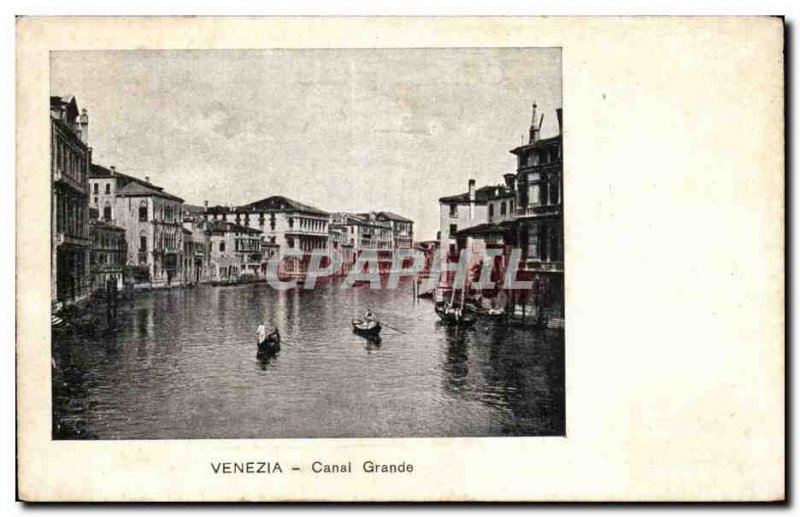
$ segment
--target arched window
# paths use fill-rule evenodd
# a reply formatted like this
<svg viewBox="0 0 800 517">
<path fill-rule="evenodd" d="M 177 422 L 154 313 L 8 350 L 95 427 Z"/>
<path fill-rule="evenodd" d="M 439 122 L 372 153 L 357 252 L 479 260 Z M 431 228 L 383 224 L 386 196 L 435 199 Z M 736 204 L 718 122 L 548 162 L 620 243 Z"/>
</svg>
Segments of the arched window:
<svg viewBox="0 0 800 517">
<path fill-rule="evenodd" d="M 146 222 L 148 219 L 148 208 L 147 201 L 143 199 L 140 203 L 139 208 L 139 221 L 142 222 Z"/>
<path fill-rule="evenodd" d="M 106 202 L 103 209 L 103 219 L 106 221 L 110 221 L 112 218 L 112 212 L 110 203 L 107 200 Z"/>
<path fill-rule="evenodd" d="M 502 201 L 500 207 L 500 214 L 502 215 L 506 215 L 507 211 L 506 205 L 505 201 Z"/>
<path fill-rule="evenodd" d="M 490 218 L 494 217 L 494 204 L 491 204 L 490 202 L 488 212 Z"/>
</svg>

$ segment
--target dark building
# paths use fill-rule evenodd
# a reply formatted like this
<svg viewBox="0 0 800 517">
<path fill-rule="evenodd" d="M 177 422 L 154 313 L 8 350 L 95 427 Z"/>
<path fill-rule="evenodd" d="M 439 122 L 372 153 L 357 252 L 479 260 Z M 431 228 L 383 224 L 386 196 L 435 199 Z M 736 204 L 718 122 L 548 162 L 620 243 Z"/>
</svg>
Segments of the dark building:
<svg viewBox="0 0 800 517">
<path fill-rule="evenodd" d="M 562 109 L 556 110 L 559 128 L 559 135 L 545 139 L 538 138 L 542 119 L 537 120 L 537 107 L 534 103 L 529 142 L 510 151 L 517 157 L 517 173 L 506 175 L 506 181 L 509 187 L 516 190 L 517 196 L 516 220 L 519 246 L 522 250 L 523 269 L 534 283 L 534 294 L 538 305 L 546 307 L 563 316 L 564 304 L 563 164 L 562 125 Z"/>
<path fill-rule="evenodd" d="M 77 301 L 89 295 L 91 284 L 89 265 L 90 246 L 88 206 L 89 187 L 87 179 L 91 162 L 91 149 L 88 145 L 88 116 L 85 109 L 79 113 L 77 102 L 73 96 L 50 96 L 52 209 L 51 214 L 51 234 L 52 244 L 51 267 L 51 297 L 54 307 L 58 308 L 68 303 Z"/>
</svg>

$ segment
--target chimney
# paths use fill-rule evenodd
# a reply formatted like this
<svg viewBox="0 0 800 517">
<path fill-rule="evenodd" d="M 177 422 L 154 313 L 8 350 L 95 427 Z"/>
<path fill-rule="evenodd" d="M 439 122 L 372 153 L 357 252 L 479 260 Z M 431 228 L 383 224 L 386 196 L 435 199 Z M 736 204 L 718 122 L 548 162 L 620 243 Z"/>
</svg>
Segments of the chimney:
<svg viewBox="0 0 800 517">
<path fill-rule="evenodd" d="M 508 173 L 504 175 L 504 178 L 506 185 L 507 190 L 511 192 L 515 192 L 516 182 L 516 174 L 512 173 Z"/>
<path fill-rule="evenodd" d="M 110 168 L 110 172 L 111 176 L 114 176 L 116 173 L 116 169 L 114 165 L 111 165 Z"/>
<path fill-rule="evenodd" d="M 81 140 L 84 144 L 88 145 L 88 131 L 89 133 L 88 125 L 89 121 L 87 111 L 84 107 L 79 117 L 79 131 Z"/>
<path fill-rule="evenodd" d="M 537 121 L 537 105 L 535 102 L 532 106 L 532 117 L 529 135 L 529 143 L 532 144 L 538 142 L 539 138 L 540 126 L 540 121 Z"/>
<path fill-rule="evenodd" d="M 556 111 L 557 116 L 558 126 L 559 135 L 563 134 L 562 133 L 562 108 L 558 108 Z"/>
<path fill-rule="evenodd" d="M 469 201 L 474 203 L 475 199 L 475 188 L 476 180 L 474 179 L 469 179 L 468 185 L 468 189 Z"/>
<path fill-rule="evenodd" d="M 207 211 L 208 211 L 208 207 L 209 203 L 208 200 L 204 200 L 204 210 Z"/>
<path fill-rule="evenodd" d="M 145 178 L 144 178 L 146 183 L 150 183 L 150 178 L 149 176 L 145 176 Z"/>
</svg>

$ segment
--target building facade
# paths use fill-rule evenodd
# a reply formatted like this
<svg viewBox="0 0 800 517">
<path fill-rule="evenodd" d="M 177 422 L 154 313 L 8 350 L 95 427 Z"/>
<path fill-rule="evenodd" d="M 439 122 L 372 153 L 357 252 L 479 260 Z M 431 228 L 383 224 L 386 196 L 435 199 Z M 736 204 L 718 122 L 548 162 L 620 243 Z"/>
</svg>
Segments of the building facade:
<svg viewBox="0 0 800 517">
<path fill-rule="evenodd" d="M 184 251 L 184 263 L 191 262 L 188 272 L 184 271 L 185 284 L 196 284 L 210 282 L 212 278 L 210 260 L 210 233 L 207 228 L 209 223 L 205 220 L 203 207 L 184 204 L 183 209 Z"/>
<path fill-rule="evenodd" d="M 515 178 L 517 197 L 516 223 L 519 246 L 522 250 L 523 267 L 534 282 L 534 292 L 537 304 L 551 308 L 563 317 L 564 307 L 563 161 L 562 110 L 557 109 L 558 135 L 545 139 L 539 138 L 541 120 L 537 120 L 537 107 L 534 103 L 529 143 L 510 150 L 517 160 L 517 172 Z"/>
<path fill-rule="evenodd" d="M 179 285 L 182 279 L 183 230 L 182 221 L 182 199 L 166 192 L 160 187 L 149 182 L 149 178 L 141 179 L 118 172 L 114 167 L 106 168 L 93 163 L 89 180 L 91 191 L 91 207 L 97 209 L 101 220 L 125 229 L 128 246 L 127 266 L 135 271 L 134 278 L 136 283 L 157 287 Z"/>
<path fill-rule="evenodd" d="M 243 206 L 218 206 L 208 207 L 205 212 L 206 220 L 213 222 L 230 222 L 260 232 L 264 238 L 266 250 L 271 257 L 277 252 L 280 259 L 285 257 L 291 249 L 293 256 L 281 262 L 283 268 L 278 274 L 292 276 L 302 276 L 307 272 L 308 258 L 314 250 L 327 251 L 329 247 L 329 231 L 330 215 L 326 212 L 283 196 L 272 196 Z M 260 271 L 264 274 L 269 266 L 265 256 Z"/>
<path fill-rule="evenodd" d="M 561 130 L 562 110 L 557 110 L 559 130 L 558 135 L 544 139 L 540 138 L 541 121 L 534 103 L 528 142 L 509 151 L 516 156 L 516 172 L 504 175 L 505 184 L 475 188 L 475 180 L 469 180 L 467 193 L 440 198 L 440 221 L 439 244 L 441 260 L 450 263 L 457 262 L 460 250 L 468 249 L 472 258 L 489 249 L 499 250 L 499 255 L 494 260 L 492 281 L 501 282 L 513 249 L 521 250 L 521 264 L 517 279 L 532 281 L 533 287 L 530 292 L 514 294 L 516 300 L 542 307 L 552 315 L 564 317 L 563 155 Z M 444 286 L 451 286 L 455 272 L 442 276 Z"/>
<path fill-rule="evenodd" d="M 378 221 L 387 222 L 391 226 L 393 239 L 392 246 L 395 249 L 408 249 L 412 248 L 414 240 L 413 221 L 407 218 L 392 212 L 386 211 L 375 212 L 375 217 Z"/>
<path fill-rule="evenodd" d="M 79 113 L 76 99 L 71 96 L 62 97 L 52 96 L 50 100 L 51 154 L 51 300 L 54 308 L 83 299 L 90 293 L 91 279 L 89 266 L 91 242 L 89 232 L 88 174 L 91 161 L 91 149 L 88 145 L 88 116 L 85 109 Z"/>
<path fill-rule="evenodd" d="M 124 286 L 124 274 L 127 257 L 127 245 L 125 237 L 125 229 L 121 228 L 92 216 L 90 220 L 90 232 L 92 244 L 90 255 L 90 267 L 92 279 L 91 288 L 93 292 L 106 291 L 112 288 L 121 290 Z M 96 215 L 95 211 L 91 210 L 92 214 Z"/>
<path fill-rule="evenodd" d="M 354 265 L 362 255 L 368 254 L 370 260 L 377 260 L 379 273 L 385 273 L 390 270 L 393 262 L 394 238 L 392 224 L 386 220 L 380 220 L 375 212 L 358 214 L 346 213 L 335 214 L 333 218 L 336 223 L 336 227 L 341 229 L 342 246 L 346 257 L 352 257 L 350 261 L 344 263 Z"/>
<path fill-rule="evenodd" d="M 244 280 L 256 280 L 260 272 L 262 261 L 262 239 L 261 232 L 238 224 L 220 220 L 208 222 L 207 231 L 209 242 L 209 257 L 211 282 L 238 282 Z"/>
</svg>

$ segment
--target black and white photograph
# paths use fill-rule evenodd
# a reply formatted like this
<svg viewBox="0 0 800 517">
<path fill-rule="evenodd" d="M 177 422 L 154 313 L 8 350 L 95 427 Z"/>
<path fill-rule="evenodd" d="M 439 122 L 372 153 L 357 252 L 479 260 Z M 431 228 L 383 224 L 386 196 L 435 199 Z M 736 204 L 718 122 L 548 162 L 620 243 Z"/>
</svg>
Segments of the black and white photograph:
<svg viewBox="0 0 800 517">
<path fill-rule="evenodd" d="M 14 184 L 0 193 L 13 194 L 14 215 L 15 302 L 13 378 L 16 498 L 25 502 L 281 503 L 786 502 L 786 134 L 787 21 L 778 16 L 198 16 L 18 16 L 15 20 Z"/>
<path fill-rule="evenodd" d="M 564 213 L 569 211 L 569 191 L 565 193 L 561 48 L 459 48 L 50 51 L 52 440 L 106 440 L 566 436 Z"/>
</svg>

